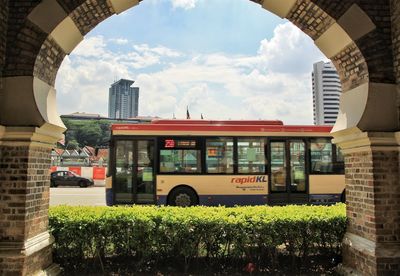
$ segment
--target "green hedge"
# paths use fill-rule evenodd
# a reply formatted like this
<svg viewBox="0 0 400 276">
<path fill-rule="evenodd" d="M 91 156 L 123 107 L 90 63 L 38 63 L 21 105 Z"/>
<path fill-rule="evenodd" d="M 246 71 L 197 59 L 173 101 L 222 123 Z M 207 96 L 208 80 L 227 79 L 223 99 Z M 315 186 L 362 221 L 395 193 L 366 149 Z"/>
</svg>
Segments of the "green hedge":
<svg viewBox="0 0 400 276">
<path fill-rule="evenodd" d="M 223 207 L 192 207 L 188 208 L 145 206 L 121 207 L 73 207 L 65 206 L 51 207 L 49 214 L 50 229 L 56 240 L 54 256 L 60 264 L 75 263 L 79 260 L 94 258 L 101 261 L 107 258 L 126 258 L 135 263 L 137 267 L 145 266 L 156 266 L 161 262 L 166 262 L 189 266 L 197 259 L 205 259 L 210 262 L 217 260 L 244 260 L 266 265 L 276 264 L 282 254 L 292 260 L 298 259 L 305 260 L 311 256 L 320 255 L 331 256 L 340 253 L 341 241 L 345 232 L 346 220 L 344 203 L 333 206 L 296 206 L 270 207 L 264 206 L 227 208 Z"/>
</svg>

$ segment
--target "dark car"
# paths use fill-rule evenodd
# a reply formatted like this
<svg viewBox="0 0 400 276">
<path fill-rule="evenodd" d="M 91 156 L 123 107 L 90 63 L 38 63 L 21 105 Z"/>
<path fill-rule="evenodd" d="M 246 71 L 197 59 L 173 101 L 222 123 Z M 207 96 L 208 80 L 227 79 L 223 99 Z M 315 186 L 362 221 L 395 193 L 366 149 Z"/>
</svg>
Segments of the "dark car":
<svg viewBox="0 0 400 276">
<path fill-rule="evenodd" d="M 51 173 L 51 180 L 50 187 L 65 186 L 75 186 L 86 187 L 90 186 L 94 184 L 93 180 L 88 178 L 82 177 L 73 172 L 69 171 L 56 171 Z"/>
</svg>

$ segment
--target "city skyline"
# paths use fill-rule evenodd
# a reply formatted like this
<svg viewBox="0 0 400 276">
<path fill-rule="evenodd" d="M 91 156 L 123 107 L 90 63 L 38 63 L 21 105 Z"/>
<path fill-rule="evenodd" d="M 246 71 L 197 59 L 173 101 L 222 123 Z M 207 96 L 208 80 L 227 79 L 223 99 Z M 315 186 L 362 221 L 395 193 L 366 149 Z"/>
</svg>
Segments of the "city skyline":
<svg viewBox="0 0 400 276">
<path fill-rule="evenodd" d="M 56 84 L 59 114 L 67 114 L 78 111 L 106 115 L 108 103 L 108 86 L 116 79 L 124 78 L 135 79 L 135 84 L 142 90 L 138 113 L 143 116 L 158 116 L 171 119 L 174 113 L 177 118 L 186 118 L 186 107 L 189 106 L 192 118 L 200 119 L 201 114 L 207 119 L 279 119 L 289 124 L 312 124 L 313 120 L 311 72 L 313 62 L 326 59 L 309 38 L 292 24 L 264 10 L 253 2 L 239 0 L 231 3 L 227 0 L 215 1 L 196 1 L 150 0 L 142 3 L 130 10 L 107 20 L 86 36 L 84 41 L 65 59 L 59 72 Z"/>
</svg>

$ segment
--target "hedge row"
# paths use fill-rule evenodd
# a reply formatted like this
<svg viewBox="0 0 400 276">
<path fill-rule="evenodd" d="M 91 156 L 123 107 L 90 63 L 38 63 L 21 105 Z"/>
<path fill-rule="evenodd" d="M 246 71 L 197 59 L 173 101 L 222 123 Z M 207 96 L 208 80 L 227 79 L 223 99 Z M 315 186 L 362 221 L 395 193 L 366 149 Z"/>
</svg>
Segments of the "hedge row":
<svg viewBox="0 0 400 276">
<path fill-rule="evenodd" d="M 121 207 L 74 207 L 60 206 L 50 208 L 49 218 L 51 231 L 55 238 L 55 258 L 60 263 L 75 263 L 79 260 L 91 258 L 102 260 L 109 258 L 126 258 L 136 263 L 138 267 L 150 263 L 154 266 L 163 261 L 189 266 L 195 259 L 218 260 L 241 260 L 270 265 L 276 263 L 282 254 L 288 257 L 304 259 L 314 255 L 331 255 L 340 254 L 340 248 L 346 225 L 345 205 L 340 204 L 333 206 L 296 206 L 270 207 L 264 206 L 227 208 L 223 207 L 192 207 L 188 208 L 145 206 Z"/>
</svg>

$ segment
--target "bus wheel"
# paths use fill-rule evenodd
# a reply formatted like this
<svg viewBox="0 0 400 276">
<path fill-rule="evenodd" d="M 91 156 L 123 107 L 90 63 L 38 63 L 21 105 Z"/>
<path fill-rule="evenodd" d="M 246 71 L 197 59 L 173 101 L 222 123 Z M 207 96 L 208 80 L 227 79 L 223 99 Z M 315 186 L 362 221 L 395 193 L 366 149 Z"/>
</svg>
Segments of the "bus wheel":
<svg viewBox="0 0 400 276">
<path fill-rule="evenodd" d="M 191 189 L 186 187 L 178 187 L 172 191 L 169 197 L 168 204 L 174 206 L 179 206 L 184 207 L 197 205 L 198 201 L 196 193 Z"/>
</svg>

